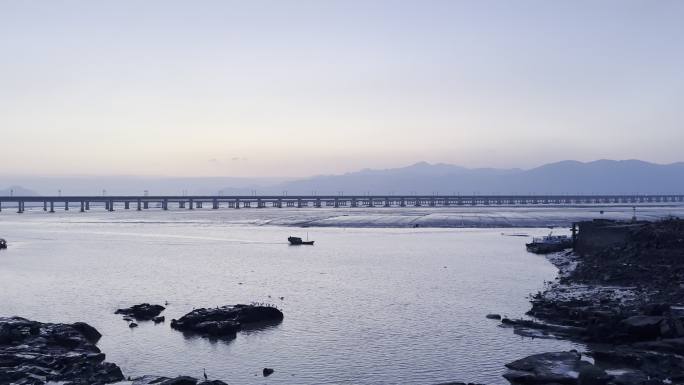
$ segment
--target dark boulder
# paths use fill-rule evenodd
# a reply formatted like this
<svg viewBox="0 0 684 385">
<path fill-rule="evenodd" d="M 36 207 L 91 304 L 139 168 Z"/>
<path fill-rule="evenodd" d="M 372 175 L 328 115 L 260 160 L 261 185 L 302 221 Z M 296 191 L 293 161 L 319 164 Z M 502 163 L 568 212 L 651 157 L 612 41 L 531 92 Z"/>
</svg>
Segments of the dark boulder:
<svg viewBox="0 0 684 385">
<path fill-rule="evenodd" d="M 684 355 L 684 338 L 680 337 L 681 338 L 668 338 L 662 339 L 655 341 L 651 341 L 639 342 L 634 344 L 635 347 L 643 349 L 669 353 L 673 353 L 681 355 Z"/>
<path fill-rule="evenodd" d="M 676 318 L 665 318 L 660 324 L 660 336 L 664 338 L 671 338 L 684 337 L 684 325 L 680 319 Z"/>
<path fill-rule="evenodd" d="M 35 384 L 50 382 L 64 382 L 72 385 L 103 384 L 122 381 L 124 377 L 119 367 L 112 363 L 104 362 L 106 356 L 90 341 L 100 334 L 88 324 L 78 323 L 74 325 L 42 323 L 18 317 L 0 318 L 0 354 L 1 359 L 0 383 Z M 38 381 L 38 377 L 46 379 Z"/>
<path fill-rule="evenodd" d="M 70 325 L 75 329 L 81 333 L 89 342 L 93 343 L 97 343 L 102 336 L 95 328 L 83 322 L 77 322 Z"/>
<path fill-rule="evenodd" d="M 139 326 L 137 323 L 133 322 L 132 321 L 129 325 L 129 328 L 135 328 Z"/>
<path fill-rule="evenodd" d="M 171 327 L 180 331 L 200 334 L 205 336 L 220 337 L 227 337 L 234 336 L 245 324 L 281 322 L 284 316 L 282 312 L 276 308 L 267 306 L 243 305 L 239 305 L 196 309 L 177 320 L 173 319 L 171 322 Z"/>
<path fill-rule="evenodd" d="M 153 321 L 155 324 L 165 322 L 165 317 L 163 316 L 158 316 L 153 318 Z"/>
<path fill-rule="evenodd" d="M 661 316 L 653 316 L 637 315 L 625 319 L 620 322 L 620 326 L 627 334 L 629 339 L 636 340 L 656 339 L 660 334 L 660 325 L 665 318 Z"/>
<path fill-rule="evenodd" d="M 645 315 L 652 316 L 664 316 L 669 314 L 671 308 L 670 304 L 664 303 L 650 303 L 642 306 L 642 311 Z"/>
<path fill-rule="evenodd" d="M 137 320 L 151 320 L 155 317 L 159 315 L 166 307 L 159 305 L 153 305 L 146 303 L 142 303 L 144 304 L 135 305 L 128 308 L 118 309 L 114 314 L 122 314 L 126 316 L 132 317 Z"/>
<path fill-rule="evenodd" d="M 263 371 L 263 376 L 265 377 L 269 376 L 274 373 L 274 369 L 270 368 L 264 368 Z"/>
<path fill-rule="evenodd" d="M 503 376 L 510 382 L 514 384 L 553 384 L 551 383 L 573 385 L 577 384 L 579 373 L 585 368 L 593 365 L 588 362 L 581 360 L 581 354 L 574 352 L 555 352 L 532 355 L 505 365 L 509 370 Z"/>
<path fill-rule="evenodd" d="M 612 378 L 612 376 L 608 375 L 604 370 L 593 365 L 589 365 L 591 366 L 586 366 L 581 369 L 578 376 L 578 385 L 604 385 L 608 383 Z"/>
<path fill-rule="evenodd" d="M 492 319 L 501 320 L 501 315 L 497 314 L 487 314 L 486 317 L 488 319 Z"/>
</svg>

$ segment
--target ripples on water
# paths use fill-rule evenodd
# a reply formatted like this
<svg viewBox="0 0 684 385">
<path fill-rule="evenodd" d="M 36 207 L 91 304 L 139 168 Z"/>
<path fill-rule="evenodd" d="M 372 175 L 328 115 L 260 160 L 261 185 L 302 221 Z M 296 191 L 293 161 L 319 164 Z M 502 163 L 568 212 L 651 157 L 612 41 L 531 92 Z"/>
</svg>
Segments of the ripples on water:
<svg viewBox="0 0 684 385">
<path fill-rule="evenodd" d="M 53 322 L 88 321 L 104 335 L 98 346 L 107 354 L 107 360 L 119 364 L 128 377 L 146 374 L 201 376 L 204 367 L 210 376 L 235 384 L 428 384 L 458 380 L 493 384 L 502 383 L 503 364 L 533 353 L 574 348 L 569 342 L 523 338 L 483 317 L 490 311 L 520 317 L 529 307 L 527 295 L 543 288 L 543 281 L 553 279 L 556 271 L 544 258 L 524 252 L 526 238 L 502 236 L 502 229 L 368 229 L 263 227 L 227 225 L 216 220 L 202 221 L 191 213 L 173 213 L 178 221 L 164 222 L 164 212 L 142 213 L 148 222 L 120 220 L 122 214 L 90 214 L 86 223 L 79 214 L 0 215 L 0 235 L 10 240 L 10 249 L 0 252 L 0 313 Z M 239 332 L 237 338 L 229 342 L 187 337 L 169 328 L 169 321 L 195 308 L 254 301 L 273 303 L 283 310 L 286 319 L 278 326 Z M 112 314 L 117 308 L 143 302 L 163 304 L 167 300 L 166 325 L 141 322 L 139 328 L 129 329 L 119 315 Z M 307 230 L 317 246 L 287 246 L 287 235 L 304 235 Z M 513 232 L 537 235 L 549 232 L 543 229 L 517 229 Z M 268 366 L 277 370 L 268 380 L 261 377 L 261 368 Z"/>
</svg>

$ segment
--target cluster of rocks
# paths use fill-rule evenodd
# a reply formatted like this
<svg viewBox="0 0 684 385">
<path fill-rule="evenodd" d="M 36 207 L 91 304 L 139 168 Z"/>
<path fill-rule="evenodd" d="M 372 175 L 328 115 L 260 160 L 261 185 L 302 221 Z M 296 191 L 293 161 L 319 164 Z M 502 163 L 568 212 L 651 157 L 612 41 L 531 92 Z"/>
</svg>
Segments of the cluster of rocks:
<svg viewBox="0 0 684 385">
<path fill-rule="evenodd" d="M 124 376 L 118 366 L 112 363 L 105 362 L 105 355 L 94 345 L 101 336 L 99 332 L 85 323 L 67 324 L 42 323 L 18 317 L 0 318 L 0 384 L 41 385 L 50 382 L 62 382 L 73 385 L 94 385 L 111 383 L 123 380 Z"/>
<path fill-rule="evenodd" d="M 184 376 L 174 378 L 155 376 L 145 376 L 126 380 L 120 368 L 116 365 L 105 361 L 105 355 L 95 345 L 102 336 L 97 330 L 86 323 L 62 324 L 42 323 L 18 317 L 0 318 L 0 384 L 27 385 L 43 385 L 53 383 L 59 383 L 65 385 L 94 385 L 118 383 L 129 385 L 226 385 L 221 380 L 201 381 L 196 378 Z M 236 305 L 210 309 L 197 309 L 172 322 L 175 329 L 212 336 L 224 336 L 233 335 L 245 324 L 252 324 L 280 322 L 283 318 L 282 312 L 274 307 L 250 305 Z M 164 307 L 159 305 L 141 304 L 125 309 L 120 309 L 115 312 L 136 320 L 157 320 Z M 275 372 L 272 368 L 263 368 L 263 376 L 269 376 Z"/>
<path fill-rule="evenodd" d="M 271 306 L 249 305 L 239 304 L 237 305 L 227 306 L 212 308 L 204 308 L 196 309 L 185 315 L 178 320 L 174 319 L 171 322 L 171 327 L 177 330 L 209 337 L 234 337 L 238 331 L 242 329 L 244 324 L 273 324 L 281 322 L 284 317 L 283 313 L 277 308 Z"/>
<path fill-rule="evenodd" d="M 684 220 L 669 219 L 660 222 L 631 225 L 624 241 L 597 249 L 584 248 L 581 254 L 556 254 L 550 259 L 560 270 L 559 279 L 532 298 L 532 309 L 527 313 L 540 321 L 502 319 L 504 325 L 513 326 L 518 334 L 573 339 L 589 344 L 593 364 L 579 359 L 577 353 L 565 352 L 534 356 L 508 364 L 509 371 L 505 377 L 513 383 L 544 383 L 551 378 L 545 368 L 561 368 L 568 376 L 562 380 L 556 379 L 550 382 L 569 384 L 588 383 L 580 381 L 582 370 L 591 371 L 595 377 L 592 384 L 647 384 L 684 383 Z"/>
</svg>

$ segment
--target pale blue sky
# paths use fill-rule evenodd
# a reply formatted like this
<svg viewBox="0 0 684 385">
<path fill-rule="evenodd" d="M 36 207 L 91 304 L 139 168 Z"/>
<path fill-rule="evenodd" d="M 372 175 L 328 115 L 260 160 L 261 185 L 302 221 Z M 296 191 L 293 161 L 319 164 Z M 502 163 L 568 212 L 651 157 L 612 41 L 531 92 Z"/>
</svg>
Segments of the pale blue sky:
<svg viewBox="0 0 684 385">
<path fill-rule="evenodd" d="M 256 176 L 297 176 L 406 165 L 417 161 L 444 162 L 467 166 L 528 167 L 560 159 L 637 158 L 664 163 L 684 160 L 684 1 L 242 1 L 0 1 L 0 174 L 128 174 Z"/>
</svg>

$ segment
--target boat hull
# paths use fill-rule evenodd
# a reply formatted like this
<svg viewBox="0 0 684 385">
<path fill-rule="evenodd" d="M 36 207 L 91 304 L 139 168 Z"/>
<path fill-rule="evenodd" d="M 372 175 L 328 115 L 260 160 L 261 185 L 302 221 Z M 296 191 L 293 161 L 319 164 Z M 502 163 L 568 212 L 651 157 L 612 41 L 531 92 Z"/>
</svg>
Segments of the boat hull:
<svg viewBox="0 0 684 385">
<path fill-rule="evenodd" d="M 292 245 L 313 245 L 314 243 L 314 241 L 303 241 L 301 238 L 297 237 L 289 237 L 288 240 L 291 246 Z"/>
<path fill-rule="evenodd" d="M 545 254 L 562 251 L 566 249 L 572 248 L 572 242 L 570 241 L 568 242 L 563 242 L 554 244 L 534 243 L 530 243 L 526 244 L 527 251 L 538 254 Z"/>
</svg>

